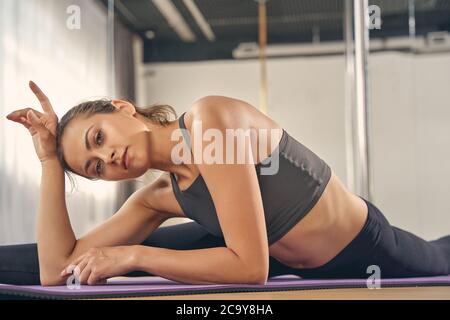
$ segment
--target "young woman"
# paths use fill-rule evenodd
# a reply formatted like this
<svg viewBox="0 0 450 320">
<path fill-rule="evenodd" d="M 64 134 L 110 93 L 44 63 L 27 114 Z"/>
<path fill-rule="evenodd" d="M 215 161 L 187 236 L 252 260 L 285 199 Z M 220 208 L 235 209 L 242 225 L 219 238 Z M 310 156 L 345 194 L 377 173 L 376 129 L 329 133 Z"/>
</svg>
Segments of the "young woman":
<svg viewBox="0 0 450 320">
<path fill-rule="evenodd" d="M 41 103 L 44 113 L 28 108 L 14 111 L 7 118 L 25 126 L 32 136 L 36 152 L 42 164 L 42 175 L 37 223 L 37 244 L 0 246 L 0 283 L 56 285 L 64 284 L 73 269 L 82 284 L 98 284 L 113 276 L 157 275 L 180 282 L 193 284 L 230 283 L 264 284 L 268 277 L 285 274 L 295 274 L 305 278 L 369 278 L 375 265 L 382 277 L 434 276 L 450 273 L 450 236 L 431 241 L 426 241 L 408 232 L 392 226 L 374 204 L 349 192 L 327 164 L 315 154 L 291 136 L 274 121 L 244 101 L 221 96 L 207 96 L 197 101 L 176 120 L 169 120 L 170 113 L 176 114 L 170 106 L 154 106 L 143 110 L 124 100 L 101 100 L 86 102 L 72 108 L 59 121 L 48 99 L 33 82 L 29 85 Z M 115 215 L 77 240 L 70 224 L 65 202 L 64 172 L 72 172 L 89 179 L 124 180 L 139 177 L 151 168 L 166 171 L 157 180 L 133 193 Z M 212 163 L 201 159 L 211 143 L 202 133 L 211 130 L 224 137 L 229 129 L 240 130 L 270 131 L 267 146 L 260 147 L 264 135 L 256 135 L 256 139 L 245 139 L 251 148 L 228 150 L 225 142 L 213 152 L 235 161 L 233 151 L 241 152 L 251 161 Z M 158 228 L 162 222 L 173 217 L 190 217 L 194 222 Z M 189 149 L 184 154 L 175 152 L 181 142 L 173 138 L 173 133 L 182 131 L 183 145 Z M 271 174 L 263 173 L 275 162 L 276 170 Z M 196 134 L 196 124 L 201 124 L 201 134 Z"/>
</svg>

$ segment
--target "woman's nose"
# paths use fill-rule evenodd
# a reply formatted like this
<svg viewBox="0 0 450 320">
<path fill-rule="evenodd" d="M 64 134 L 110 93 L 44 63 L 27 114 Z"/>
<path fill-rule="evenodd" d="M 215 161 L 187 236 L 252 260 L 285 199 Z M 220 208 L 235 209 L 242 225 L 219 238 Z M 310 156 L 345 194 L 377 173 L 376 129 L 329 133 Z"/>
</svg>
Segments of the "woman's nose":
<svg viewBox="0 0 450 320">
<path fill-rule="evenodd" d="M 110 156 L 109 159 L 111 162 L 115 161 L 115 154 L 117 154 L 113 151 L 112 151 Z"/>
<path fill-rule="evenodd" d="M 102 152 L 100 152 L 99 157 L 101 159 L 107 164 L 115 162 L 120 162 L 120 159 L 118 159 L 118 153 L 114 150 L 105 150 Z"/>
</svg>

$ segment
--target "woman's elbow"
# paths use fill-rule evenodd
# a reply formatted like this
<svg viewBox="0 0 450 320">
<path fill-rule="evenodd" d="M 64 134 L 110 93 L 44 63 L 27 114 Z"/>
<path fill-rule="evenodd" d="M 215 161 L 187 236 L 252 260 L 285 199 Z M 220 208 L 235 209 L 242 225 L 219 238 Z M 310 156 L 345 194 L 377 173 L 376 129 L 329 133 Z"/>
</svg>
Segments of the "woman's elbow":
<svg viewBox="0 0 450 320">
<path fill-rule="evenodd" d="M 268 277 L 269 272 L 268 270 L 268 266 L 267 268 L 263 267 L 259 267 L 259 268 L 253 270 L 248 278 L 250 280 L 249 282 L 250 284 L 259 285 L 266 285 Z"/>
<path fill-rule="evenodd" d="M 62 259 L 56 262 L 55 261 L 51 262 L 43 260 L 39 261 L 39 271 L 40 282 L 42 286 L 56 286 L 65 285 L 68 281 L 69 277 L 61 275 L 61 271 L 69 265 L 68 261 L 72 261 L 68 259 Z"/>
<path fill-rule="evenodd" d="M 41 286 L 60 286 L 65 284 L 66 282 L 66 280 L 60 276 L 56 277 L 57 276 L 44 276 L 40 275 L 40 280 Z"/>
<path fill-rule="evenodd" d="M 53 268 L 52 267 L 53 271 L 42 269 L 40 271 L 40 275 L 39 273 L 40 278 L 40 282 L 42 286 L 58 286 L 66 284 L 69 278 L 61 276 L 60 271 L 58 273 L 58 268 Z"/>
<path fill-rule="evenodd" d="M 268 277 L 266 273 L 262 273 L 262 275 L 261 272 L 254 278 L 254 284 L 259 285 L 266 285 Z"/>
</svg>

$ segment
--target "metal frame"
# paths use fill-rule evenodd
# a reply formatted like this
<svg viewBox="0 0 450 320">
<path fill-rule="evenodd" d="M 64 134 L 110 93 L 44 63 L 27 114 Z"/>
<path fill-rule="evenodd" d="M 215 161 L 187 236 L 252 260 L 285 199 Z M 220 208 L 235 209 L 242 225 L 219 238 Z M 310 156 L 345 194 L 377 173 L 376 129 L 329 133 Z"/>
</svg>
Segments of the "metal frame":
<svg viewBox="0 0 450 320">
<path fill-rule="evenodd" d="M 348 184 L 350 190 L 370 201 L 373 201 L 373 195 L 372 178 L 370 162 L 370 104 L 368 83 L 369 79 L 367 61 L 369 50 L 368 5 L 368 0 L 345 0 L 345 5 L 344 9 L 345 13 L 344 30 L 346 45 L 346 68 L 347 72 L 346 111 L 347 172 Z"/>
</svg>

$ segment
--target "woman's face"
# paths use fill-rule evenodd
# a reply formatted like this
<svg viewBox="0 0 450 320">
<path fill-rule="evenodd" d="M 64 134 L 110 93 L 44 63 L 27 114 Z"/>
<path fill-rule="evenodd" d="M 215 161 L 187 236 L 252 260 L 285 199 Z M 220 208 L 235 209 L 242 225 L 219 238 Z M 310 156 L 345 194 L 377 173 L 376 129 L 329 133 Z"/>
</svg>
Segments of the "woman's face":
<svg viewBox="0 0 450 320">
<path fill-rule="evenodd" d="M 144 174 L 149 167 L 149 130 L 145 123 L 138 118 L 134 106 L 126 101 L 114 100 L 113 104 L 118 108 L 117 112 L 105 114 L 83 115 L 73 118 L 67 125 L 62 136 L 61 143 L 64 158 L 68 165 L 78 174 L 86 177 L 104 180 L 119 180 L 136 178 Z M 128 167 L 125 167 L 125 151 Z"/>
</svg>

